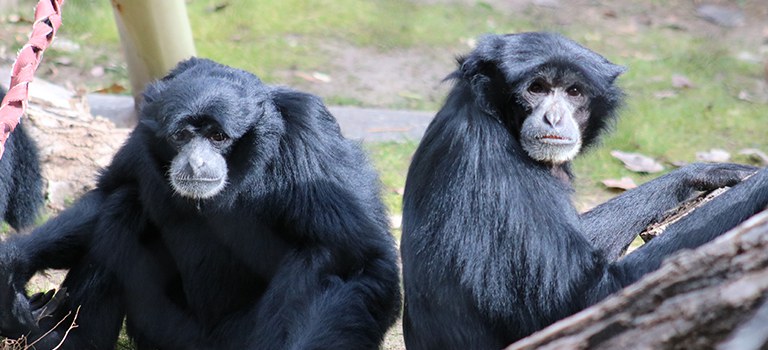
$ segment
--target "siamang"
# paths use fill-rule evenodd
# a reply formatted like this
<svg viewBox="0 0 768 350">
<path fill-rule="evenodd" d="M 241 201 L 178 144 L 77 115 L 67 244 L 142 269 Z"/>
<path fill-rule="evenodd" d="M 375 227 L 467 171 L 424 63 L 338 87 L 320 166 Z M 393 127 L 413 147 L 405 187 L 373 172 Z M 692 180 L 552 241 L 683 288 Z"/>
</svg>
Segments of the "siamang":
<svg viewBox="0 0 768 350">
<path fill-rule="evenodd" d="M 698 191 L 736 184 L 756 168 L 731 164 L 695 164 L 675 170 L 580 215 L 571 204 L 570 162 L 583 148 L 593 145 L 601 132 L 611 125 L 624 96 L 614 81 L 625 69 L 570 40 L 551 32 L 485 36 L 470 55 L 458 59 L 459 68 L 448 77 L 456 81 L 445 103 L 428 128 L 412 160 L 407 177 L 404 198 L 403 236 L 401 245 L 405 302 L 403 328 L 408 349 L 499 349 L 550 324 L 595 303 L 658 267 L 663 259 L 679 249 L 698 247 L 765 207 L 768 202 L 768 169 L 733 187 L 724 200 L 711 202 L 632 254 L 618 260 L 622 251 L 643 228 Z"/>
<path fill-rule="evenodd" d="M 6 141 L 5 150 L 0 161 L 0 214 L 5 221 L 17 231 L 28 227 L 34 223 L 44 202 L 43 185 L 37 145 L 27 133 L 23 123 L 19 123 Z M 4 98 L 5 92 L 0 88 L 0 100 Z"/>
<path fill-rule="evenodd" d="M 6 337 L 26 336 L 30 341 L 41 338 L 36 348 L 52 348 L 61 342 L 66 349 L 113 349 L 124 321 L 129 336 L 138 349 L 377 349 L 385 333 L 398 317 L 401 303 L 397 252 L 380 196 L 378 179 L 358 143 L 343 138 L 335 120 L 317 96 L 263 84 L 255 75 L 207 60 L 194 58 L 184 61 L 162 79 L 146 88 L 139 124 L 92 189 L 69 208 L 28 235 L 12 237 L 0 248 L 0 278 L 11 282 L 0 291 L 0 329 Z M 46 293 L 27 297 L 23 288 L 32 274 L 45 268 L 69 268 L 61 289 L 66 295 Z M 77 327 L 65 333 L 73 320 Z"/>
</svg>

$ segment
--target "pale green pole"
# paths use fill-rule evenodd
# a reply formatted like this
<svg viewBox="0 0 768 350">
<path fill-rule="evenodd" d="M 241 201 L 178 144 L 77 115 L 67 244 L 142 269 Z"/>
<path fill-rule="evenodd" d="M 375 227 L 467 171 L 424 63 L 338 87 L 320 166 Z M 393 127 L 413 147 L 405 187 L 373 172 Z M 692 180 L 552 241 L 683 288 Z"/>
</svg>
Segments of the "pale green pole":
<svg viewBox="0 0 768 350">
<path fill-rule="evenodd" d="M 196 55 L 193 38 L 184 0 L 111 0 L 114 14 L 128 68 L 132 91 L 137 107 L 140 102 L 142 92 L 148 83 L 162 77 L 180 61 Z"/>
</svg>

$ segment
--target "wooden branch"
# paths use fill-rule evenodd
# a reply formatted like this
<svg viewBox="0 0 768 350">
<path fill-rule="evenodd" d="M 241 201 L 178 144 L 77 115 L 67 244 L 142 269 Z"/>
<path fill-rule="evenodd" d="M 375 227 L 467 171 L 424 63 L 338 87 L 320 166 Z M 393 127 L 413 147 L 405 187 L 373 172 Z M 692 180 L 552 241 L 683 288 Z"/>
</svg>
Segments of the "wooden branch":
<svg viewBox="0 0 768 350">
<path fill-rule="evenodd" d="M 729 189 L 729 187 L 724 187 L 709 192 L 703 193 L 683 203 L 665 214 L 662 219 L 657 222 L 650 225 L 642 232 L 639 235 L 643 240 L 646 243 L 660 234 L 670 225 L 676 222 L 689 214 L 697 208 L 705 204 Z"/>
<path fill-rule="evenodd" d="M 604 301 L 517 342 L 509 346 L 506 350 L 541 349 L 707 349 L 722 344 L 721 349 L 758 349 L 765 346 L 768 338 L 768 323 L 762 321 L 768 314 L 765 306 L 768 289 L 768 211 L 763 211 L 712 242 L 695 250 L 684 251 L 670 258 L 656 271 Z"/>
</svg>

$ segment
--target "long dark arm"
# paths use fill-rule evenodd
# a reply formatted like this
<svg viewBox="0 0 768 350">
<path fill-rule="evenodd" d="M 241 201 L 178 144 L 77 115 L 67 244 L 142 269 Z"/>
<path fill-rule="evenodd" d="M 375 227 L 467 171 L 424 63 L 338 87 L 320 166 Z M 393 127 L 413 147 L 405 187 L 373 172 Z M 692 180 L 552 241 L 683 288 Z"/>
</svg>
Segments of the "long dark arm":
<svg viewBox="0 0 768 350">
<path fill-rule="evenodd" d="M 630 282 L 639 279 L 643 275 L 658 268 L 665 257 L 681 249 L 692 249 L 703 245 L 736 226 L 751 216 L 765 209 L 768 204 L 768 167 L 760 171 L 748 179 L 732 188 L 668 227 L 663 234 L 655 238 L 636 251 L 619 261 L 616 265 L 622 269 Z"/>
<path fill-rule="evenodd" d="M 72 267 L 86 253 L 104 197 L 100 192 L 90 192 L 84 196 L 72 207 L 29 234 L 11 237 L 0 245 L 0 280 L 8 281 L 5 287 L 0 288 L 0 315 L 0 330 L 5 335 L 9 335 L 20 329 L 33 329 L 37 326 L 31 316 L 29 304 L 25 294 L 25 285 L 35 272 L 48 268 L 63 269 Z"/>
<path fill-rule="evenodd" d="M 665 212 L 676 207 L 683 201 L 689 198 L 697 191 L 705 191 L 735 184 L 750 173 L 754 172 L 755 168 L 734 164 L 692 164 L 655 179 L 610 200 L 581 215 L 582 225 L 588 240 L 610 261 L 617 260 L 638 234 L 650 224 L 659 220 Z"/>
<path fill-rule="evenodd" d="M 86 194 L 71 207 L 56 217 L 47 222 L 27 235 L 21 235 L 10 238 L 4 245 L 16 246 L 24 265 L 24 273 L 31 276 L 37 271 L 45 269 L 64 269 L 69 268 L 79 259 L 83 256 L 86 251 L 98 217 L 103 201 L 103 194 L 93 191 Z"/>
</svg>

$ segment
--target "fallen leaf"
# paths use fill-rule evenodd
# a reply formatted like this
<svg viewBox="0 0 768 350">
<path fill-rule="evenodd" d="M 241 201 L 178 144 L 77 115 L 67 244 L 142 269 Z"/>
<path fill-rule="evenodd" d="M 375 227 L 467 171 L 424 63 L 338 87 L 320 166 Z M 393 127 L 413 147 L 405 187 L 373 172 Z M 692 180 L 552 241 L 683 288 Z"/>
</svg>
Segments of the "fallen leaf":
<svg viewBox="0 0 768 350">
<path fill-rule="evenodd" d="M 94 91 L 98 93 L 114 94 L 118 94 L 126 92 L 127 90 L 125 87 L 119 84 L 114 83 L 110 86 Z"/>
<path fill-rule="evenodd" d="M 681 89 L 685 89 L 694 88 L 695 86 L 690 80 L 690 79 L 685 76 L 679 74 L 675 74 L 674 76 L 673 74 L 671 81 L 672 81 L 672 85 L 674 88 Z"/>
<path fill-rule="evenodd" d="M 672 90 L 660 90 L 662 91 L 658 91 L 653 94 L 654 98 L 659 99 L 663 99 L 675 97 L 677 96 L 677 92 L 676 92 Z"/>
<path fill-rule="evenodd" d="M 656 173 L 664 170 L 663 165 L 651 158 L 641 154 L 635 153 L 628 153 L 616 150 L 610 152 L 612 156 L 622 161 L 627 169 L 635 172 L 650 173 Z"/>
<path fill-rule="evenodd" d="M 740 90 L 737 96 L 738 99 L 743 101 L 750 102 L 754 102 L 754 100 L 750 93 L 748 91 L 744 90 Z"/>
<path fill-rule="evenodd" d="M 332 81 L 331 77 L 327 74 L 319 72 L 313 72 L 312 75 L 312 77 L 316 79 L 318 81 L 326 83 L 330 83 Z"/>
<path fill-rule="evenodd" d="M 628 177 L 623 177 L 620 179 L 607 179 L 602 181 L 602 184 L 608 188 L 611 189 L 629 190 L 637 187 L 637 185 L 632 178 Z"/>
<path fill-rule="evenodd" d="M 310 82 L 318 82 L 327 83 L 331 81 L 330 76 L 326 74 L 317 72 L 308 73 L 299 71 L 295 71 L 294 76 L 295 76 Z"/>
<path fill-rule="evenodd" d="M 696 158 L 701 161 L 706 162 L 721 163 L 730 161 L 731 155 L 727 151 L 720 149 L 710 149 L 712 150 L 701 152 L 696 152 Z"/>
<path fill-rule="evenodd" d="M 743 155 L 745 155 L 760 162 L 764 165 L 768 165 L 768 154 L 765 153 L 757 149 L 751 148 L 749 149 L 744 149 L 740 150 L 738 154 Z"/>
</svg>

